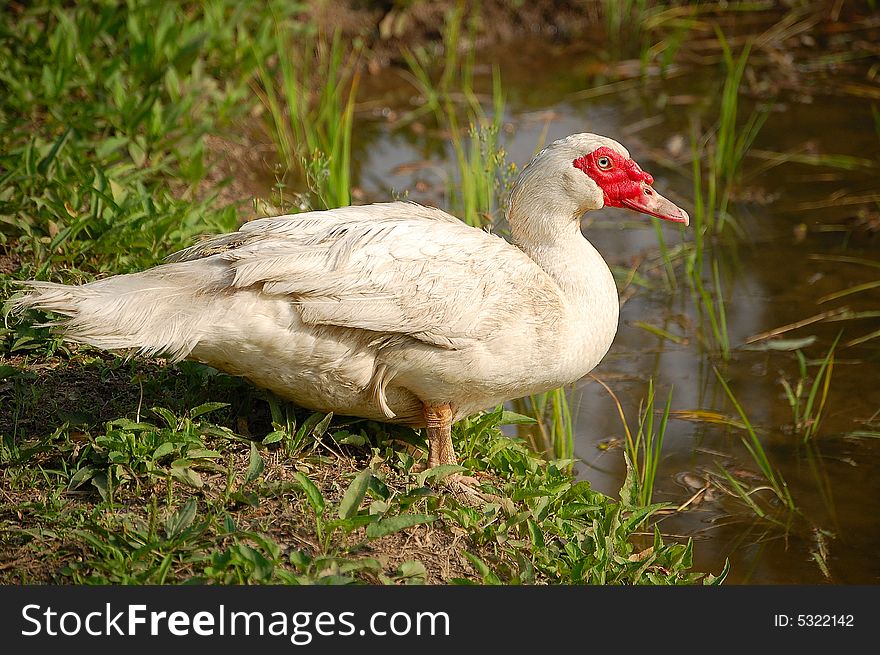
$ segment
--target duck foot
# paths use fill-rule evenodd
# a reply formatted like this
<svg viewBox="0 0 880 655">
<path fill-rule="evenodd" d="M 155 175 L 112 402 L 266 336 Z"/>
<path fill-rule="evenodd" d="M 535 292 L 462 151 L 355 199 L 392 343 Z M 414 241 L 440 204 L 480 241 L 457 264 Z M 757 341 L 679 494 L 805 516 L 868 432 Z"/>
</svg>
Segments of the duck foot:
<svg viewBox="0 0 880 655">
<path fill-rule="evenodd" d="M 479 506 L 492 502 L 500 502 L 500 498 L 494 494 L 483 492 L 480 488 L 481 482 L 477 477 L 460 473 L 452 473 L 441 479 L 438 483 L 446 488 L 455 498 L 464 504 L 471 506 Z M 420 473 L 432 468 L 425 463 L 421 462 L 413 465 L 410 473 Z"/>
<path fill-rule="evenodd" d="M 500 498 L 494 494 L 484 492 L 479 488 L 480 484 L 479 480 L 472 476 L 468 476 L 458 473 L 454 473 L 443 479 L 442 482 L 452 493 L 455 498 L 464 504 L 471 506 L 481 506 L 487 503 L 500 502 Z"/>
</svg>

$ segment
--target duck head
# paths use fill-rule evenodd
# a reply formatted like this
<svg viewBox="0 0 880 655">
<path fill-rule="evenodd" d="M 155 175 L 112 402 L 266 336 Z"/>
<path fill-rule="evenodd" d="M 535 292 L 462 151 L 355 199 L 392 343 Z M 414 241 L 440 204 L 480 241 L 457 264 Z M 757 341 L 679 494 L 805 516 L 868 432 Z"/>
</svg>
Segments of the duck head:
<svg viewBox="0 0 880 655">
<path fill-rule="evenodd" d="M 616 148 L 611 145 L 600 145 L 586 154 L 572 160 L 572 165 L 591 179 L 601 189 L 603 206 L 608 206 L 625 208 L 662 219 L 688 225 L 689 217 L 687 213 L 653 189 L 653 177 L 630 158 L 627 151 L 616 142 L 612 142 Z"/>
<path fill-rule="evenodd" d="M 653 177 L 631 159 L 627 150 L 615 140 L 591 133 L 579 133 L 557 140 L 546 147 L 524 168 L 512 192 L 510 205 L 517 208 L 519 216 L 510 216 L 512 223 L 519 223 L 527 216 L 569 216 L 578 223 L 585 212 L 609 206 L 624 208 L 666 220 L 687 225 L 690 221 L 687 213 L 653 189 Z M 548 225 L 557 221 L 545 220 Z M 561 228 L 558 223 L 553 229 Z"/>
</svg>

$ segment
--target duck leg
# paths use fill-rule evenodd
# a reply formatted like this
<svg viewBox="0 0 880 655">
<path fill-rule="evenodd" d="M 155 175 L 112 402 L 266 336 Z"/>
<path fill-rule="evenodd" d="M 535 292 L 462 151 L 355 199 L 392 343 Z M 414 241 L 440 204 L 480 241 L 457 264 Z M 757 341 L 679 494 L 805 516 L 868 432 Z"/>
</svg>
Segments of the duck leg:
<svg viewBox="0 0 880 655">
<path fill-rule="evenodd" d="M 424 405 L 424 413 L 427 429 L 427 437 L 429 445 L 428 467 L 432 468 L 443 464 L 458 464 L 452 441 L 451 430 L 453 413 L 450 403 L 436 406 Z"/>
<path fill-rule="evenodd" d="M 436 406 L 424 405 L 424 414 L 426 422 L 429 450 L 427 467 L 431 468 L 445 464 L 457 464 L 458 462 L 453 446 L 451 432 L 453 413 L 450 403 Z M 478 505 L 499 500 L 494 495 L 485 494 L 478 489 L 480 482 L 472 476 L 465 476 L 460 473 L 454 473 L 443 478 L 443 484 L 450 488 L 461 500 L 472 505 Z"/>
</svg>

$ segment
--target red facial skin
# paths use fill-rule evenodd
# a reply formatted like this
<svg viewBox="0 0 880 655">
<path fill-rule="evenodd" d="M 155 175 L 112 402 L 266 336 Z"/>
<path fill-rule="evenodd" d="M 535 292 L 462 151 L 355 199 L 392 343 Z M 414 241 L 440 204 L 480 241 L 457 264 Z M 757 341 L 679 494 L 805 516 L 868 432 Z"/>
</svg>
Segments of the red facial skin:
<svg viewBox="0 0 880 655">
<path fill-rule="evenodd" d="M 641 169 L 633 160 L 625 158 L 613 149 L 603 146 L 586 155 L 574 160 L 573 165 L 591 177 L 603 191 L 605 206 L 624 207 L 623 201 L 629 199 L 635 199 L 644 193 L 642 184 L 653 185 L 653 177 Z M 609 159 L 611 164 L 609 168 L 601 168 L 597 162 L 604 157 Z"/>
<path fill-rule="evenodd" d="M 605 205 L 629 209 L 641 213 L 688 226 L 689 216 L 685 211 L 652 189 L 653 177 L 645 172 L 632 160 L 624 157 L 614 150 L 603 146 L 588 154 L 574 160 L 573 165 L 594 180 L 603 191 Z"/>
</svg>

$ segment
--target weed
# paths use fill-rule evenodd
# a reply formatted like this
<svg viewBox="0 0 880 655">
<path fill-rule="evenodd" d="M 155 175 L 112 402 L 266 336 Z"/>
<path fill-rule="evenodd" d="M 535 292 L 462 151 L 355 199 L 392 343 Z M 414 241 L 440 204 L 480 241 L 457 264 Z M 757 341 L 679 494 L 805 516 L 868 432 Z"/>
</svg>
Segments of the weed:
<svg viewBox="0 0 880 655">
<path fill-rule="evenodd" d="M 781 379 L 787 400 L 791 408 L 795 429 L 802 435 L 802 439 L 805 443 L 813 438 L 818 430 L 827 399 L 834 365 L 834 352 L 840 338 L 839 334 L 825 356 L 819 363 L 819 367 L 811 383 L 808 382 L 808 362 L 800 349 L 795 351 L 798 360 L 799 376 L 793 387 L 785 377 Z"/>
<path fill-rule="evenodd" d="M 720 112 L 713 156 L 710 160 L 708 215 L 714 221 L 709 230 L 716 232 L 722 230 L 729 219 L 728 208 L 731 193 L 737 180 L 743 160 L 767 118 L 767 112 L 752 112 L 743 126 L 737 124 L 740 88 L 751 48 L 750 43 L 745 46 L 736 60 L 720 28 L 716 28 L 716 33 L 722 48 L 726 71 L 721 96 Z M 716 215 L 718 223 L 714 223 Z"/>
<path fill-rule="evenodd" d="M 459 58 L 463 4 L 449 14 L 443 33 L 446 56 L 437 83 L 433 81 L 430 55 L 424 50 L 404 51 L 410 79 L 424 101 L 423 106 L 403 121 L 408 123 L 422 113 L 430 112 L 438 125 L 449 132 L 453 155 L 457 166 L 457 175 L 450 177 L 447 183 L 447 194 L 450 210 L 459 215 L 467 224 L 477 227 L 491 225 L 497 218 L 498 196 L 507 192 L 512 185 L 515 168 L 506 164 L 506 153 L 499 142 L 504 114 L 504 96 L 500 73 L 497 67 L 493 68 L 491 114 L 487 115 L 475 92 L 473 76 L 474 62 L 473 53 L 462 62 Z M 460 117 L 460 105 L 464 105 L 464 116 Z"/>
<path fill-rule="evenodd" d="M 736 409 L 745 428 L 748 438 L 743 437 L 742 441 L 753 460 L 768 482 L 770 488 L 778 500 L 791 512 L 796 511 L 796 507 L 785 480 L 779 472 L 774 469 L 767 456 L 762 444 L 745 412 L 721 374 L 718 369 L 713 367 L 716 378 L 727 396 Z M 764 517 L 764 513 L 755 503 L 750 494 L 757 490 L 747 491 L 726 471 L 722 469 L 723 474 L 735 489 L 738 496 L 752 508 L 758 515 Z"/>
<path fill-rule="evenodd" d="M 356 47 L 348 54 L 340 33 L 336 32 L 329 43 L 297 24 L 277 23 L 274 32 L 275 51 L 279 53 L 277 65 L 259 64 L 260 85 L 253 87 L 268 111 L 269 131 L 287 168 L 298 172 L 305 180 L 318 208 L 325 209 L 346 206 L 351 203 L 351 142 L 355 100 L 359 83 L 359 73 L 355 62 L 361 53 Z"/>
<path fill-rule="evenodd" d="M 609 41 L 609 53 L 616 58 L 622 58 L 626 53 L 624 43 L 642 43 L 641 33 L 648 2 L 644 0 L 606 0 L 602 3 L 606 30 Z"/>
<path fill-rule="evenodd" d="M 655 479 L 671 409 L 672 389 L 668 396 L 660 420 L 655 429 L 655 395 L 653 378 L 649 379 L 647 397 L 640 402 L 638 428 L 634 435 L 628 424 L 621 403 L 610 387 L 595 376 L 590 376 L 608 392 L 616 406 L 625 434 L 627 471 L 627 481 L 625 489 L 629 506 L 642 508 L 651 507 Z"/>
<path fill-rule="evenodd" d="M 467 139 L 462 138 L 454 108 L 450 104 L 446 104 L 446 113 L 452 136 L 452 144 L 458 166 L 458 176 L 448 185 L 448 195 L 452 211 L 459 213 L 467 224 L 477 227 L 491 225 L 497 217 L 496 210 L 498 206 L 497 197 L 510 188 L 514 170 L 506 166 L 506 153 L 498 143 L 504 112 L 504 103 L 500 75 L 496 68 L 493 75 L 493 109 L 491 123 L 484 115 L 478 103 L 471 103 L 468 118 L 469 123 Z"/>
<path fill-rule="evenodd" d="M 692 298 L 702 320 L 709 323 L 703 330 L 703 342 L 716 348 L 725 362 L 731 355 L 722 283 L 717 260 L 713 258 L 710 266 L 711 286 L 705 284 L 704 279 L 709 241 L 726 231 L 727 226 L 738 228 L 729 212 L 731 194 L 739 178 L 743 161 L 767 117 L 767 112 L 752 112 L 743 126 L 738 124 L 739 92 L 751 48 L 748 43 L 735 59 L 723 33 L 716 26 L 716 32 L 722 51 L 726 74 L 722 86 L 718 120 L 712 138 L 700 138 L 696 124 L 691 127 L 691 154 L 694 198 L 693 227 L 694 241 L 686 260 L 686 270 Z M 703 150 L 707 150 L 705 174 L 703 170 Z M 663 259 L 668 269 L 670 260 L 664 255 Z"/>
<path fill-rule="evenodd" d="M 8 556 L 27 559 L 38 577 L 84 584 L 213 582 L 227 584 L 342 584 L 356 582 L 417 583 L 437 574 L 437 566 L 411 557 L 389 565 L 368 554 L 400 533 L 429 529 L 438 544 L 452 528 L 467 539 L 468 560 L 482 581 L 509 583 L 549 582 L 666 584 L 720 581 L 691 572 L 691 545 L 665 544 L 656 534 L 653 545 L 636 551 L 634 531 L 654 509 L 615 503 L 583 482 L 576 482 L 558 466 L 544 462 L 498 430 L 500 422 L 524 420 L 500 408 L 473 418 L 454 433 L 461 452 L 469 451 L 467 465 L 485 476 L 487 489 L 501 498 L 478 509 L 426 487 L 428 476 L 407 474 L 408 461 L 391 442 L 375 447 L 369 464 L 352 472 L 340 471 L 336 459 L 325 463 L 313 453 L 301 452 L 295 463 L 274 456 L 285 448 L 280 442 L 261 447 L 203 422 L 198 407 L 180 417 L 159 412 L 167 426 L 156 431 L 189 432 L 189 441 L 178 447 L 194 461 L 201 455 L 210 466 L 200 468 L 203 483 L 196 496 L 188 483 L 171 493 L 167 490 L 176 477 L 155 473 L 165 460 L 147 449 L 130 454 L 121 447 L 101 465 L 93 462 L 94 474 L 125 482 L 85 503 L 81 484 L 77 504 L 60 499 L 70 492 L 69 479 L 42 468 L 40 453 L 34 452 L 3 470 L 10 499 L 34 487 L 33 474 L 43 470 L 46 500 L 13 499 L 0 504 L 0 533 Z M 248 444 L 242 464 L 219 467 L 213 453 L 196 450 L 196 439 L 215 452 L 223 442 L 233 458 L 236 445 Z M 74 450 L 55 452 L 55 469 L 77 470 L 77 463 L 93 458 Z M 329 421 L 326 434 L 338 434 L 347 424 Z M 38 519 L 44 529 L 37 533 L 25 527 Z M 460 573 L 448 582 L 468 582 Z M 128 478 L 114 473 L 121 464 Z M 448 538 L 455 553 L 461 548 Z"/>
<path fill-rule="evenodd" d="M 711 291 L 706 288 L 701 275 L 695 272 L 693 268 L 697 263 L 693 260 L 688 260 L 688 268 L 692 297 L 704 327 L 702 331 L 703 343 L 710 347 L 714 346 L 725 362 L 730 356 L 730 344 L 727 326 L 725 299 L 717 259 L 712 260 L 712 287 Z M 707 320 L 709 329 L 704 328 Z"/>
</svg>

